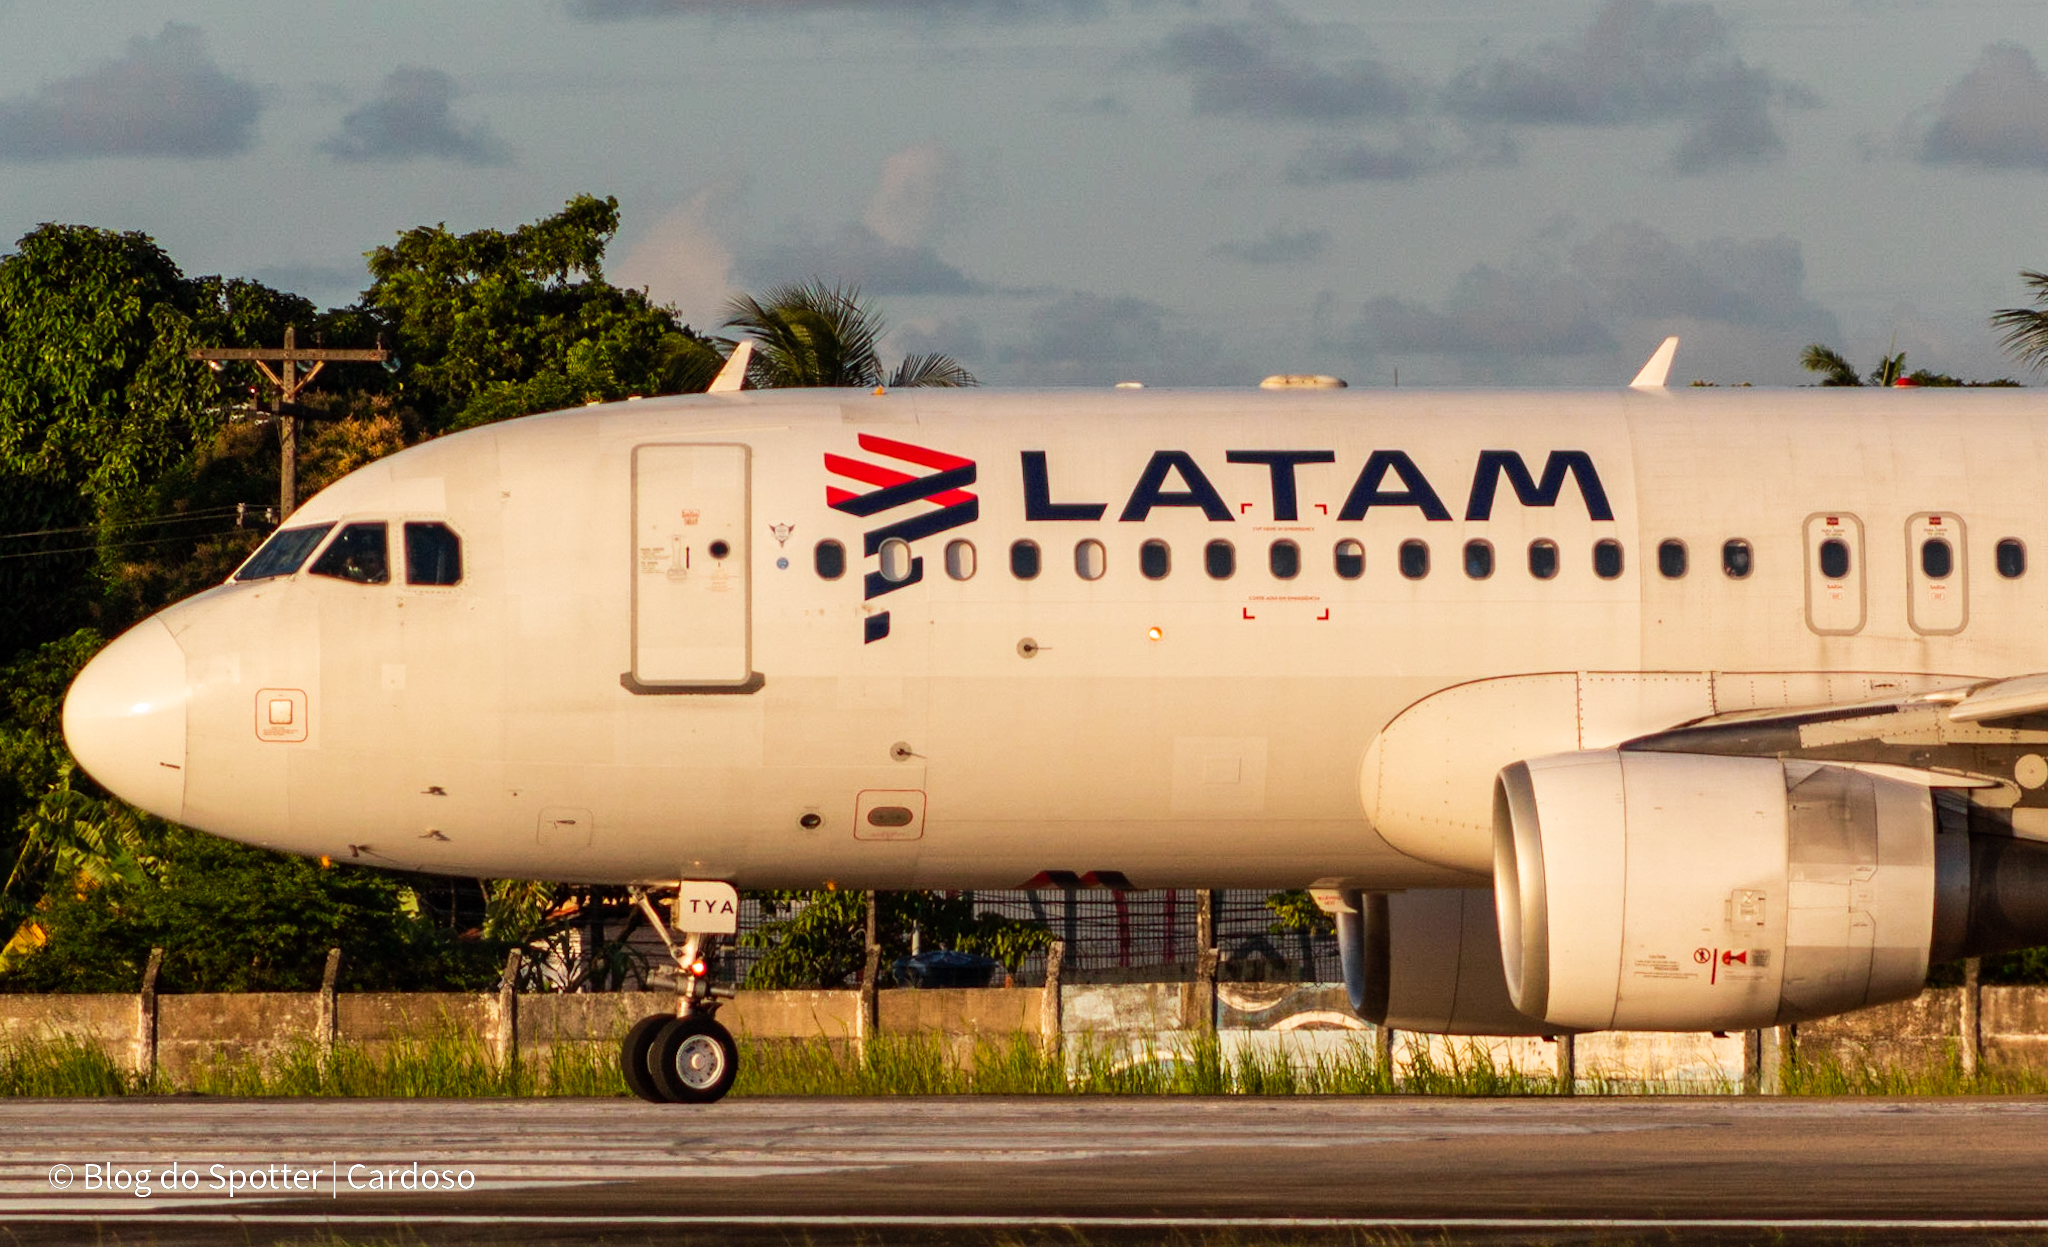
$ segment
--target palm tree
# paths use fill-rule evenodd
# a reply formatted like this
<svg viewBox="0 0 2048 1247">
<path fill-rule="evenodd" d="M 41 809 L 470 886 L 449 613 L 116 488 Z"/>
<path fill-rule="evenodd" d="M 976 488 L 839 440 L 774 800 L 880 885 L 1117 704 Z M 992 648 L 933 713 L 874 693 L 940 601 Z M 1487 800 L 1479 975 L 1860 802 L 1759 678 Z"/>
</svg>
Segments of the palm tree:
<svg viewBox="0 0 2048 1247">
<path fill-rule="evenodd" d="M 1825 387 L 1874 385 L 1888 387 L 1900 381 L 1906 356 L 1904 352 L 1891 353 L 1881 356 L 1878 364 L 1870 373 L 1866 382 L 1843 355 L 1822 343 L 1811 343 L 1803 350 L 1800 362 L 1805 369 L 1822 375 L 1821 386 Z"/>
<path fill-rule="evenodd" d="M 774 287 L 761 298 L 739 294 L 728 303 L 726 326 L 746 331 L 757 341 L 748 373 L 750 384 L 760 388 L 817 387 L 953 387 L 978 385 L 977 380 L 953 358 L 937 353 L 908 356 L 886 376 L 877 349 L 884 327 L 880 316 L 862 303 L 858 287 L 842 287 L 814 281 Z"/>
<path fill-rule="evenodd" d="M 1991 324 L 2006 331 L 2001 341 L 2003 346 L 2017 357 L 2022 364 L 2037 369 L 2048 367 L 2048 273 L 2023 269 L 2021 276 L 2023 282 L 2035 292 L 2034 299 L 2040 307 L 2001 309 L 1992 316 Z"/>
<path fill-rule="evenodd" d="M 1821 343 L 1812 343 L 1807 346 L 1802 353 L 1800 362 L 1805 369 L 1823 375 L 1822 386 L 1859 386 L 1863 384 L 1855 368 L 1839 353 Z"/>
</svg>

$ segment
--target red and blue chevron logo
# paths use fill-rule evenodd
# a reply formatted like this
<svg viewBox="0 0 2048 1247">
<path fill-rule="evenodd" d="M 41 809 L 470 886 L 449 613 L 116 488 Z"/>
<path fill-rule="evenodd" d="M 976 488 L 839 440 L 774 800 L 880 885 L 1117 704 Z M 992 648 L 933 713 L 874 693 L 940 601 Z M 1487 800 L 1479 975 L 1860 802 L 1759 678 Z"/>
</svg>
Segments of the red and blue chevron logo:
<svg viewBox="0 0 2048 1247">
<path fill-rule="evenodd" d="M 912 471 L 864 459 L 828 453 L 823 456 L 826 469 L 833 475 L 867 487 L 864 492 L 829 483 L 826 489 L 826 503 L 834 509 L 866 519 L 912 506 L 918 509 L 864 533 L 863 556 L 876 557 L 886 542 L 896 538 L 908 543 L 973 522 L 979 515 L 978 497 L 963 487 L 976 482 L 975 461 L 917 445 L 862 433 L 857 444 L 870 455 L 923 471 Z M 876 569 L 864 576 L 864 600 L 871 600 L 921 581 L 924 560 L 912 558 L 907 576 L 892 581 Z M 889 635 L 890 613 L 882 610 L 864 620 L 864 643 L 872 643 Z"/>
</svg>

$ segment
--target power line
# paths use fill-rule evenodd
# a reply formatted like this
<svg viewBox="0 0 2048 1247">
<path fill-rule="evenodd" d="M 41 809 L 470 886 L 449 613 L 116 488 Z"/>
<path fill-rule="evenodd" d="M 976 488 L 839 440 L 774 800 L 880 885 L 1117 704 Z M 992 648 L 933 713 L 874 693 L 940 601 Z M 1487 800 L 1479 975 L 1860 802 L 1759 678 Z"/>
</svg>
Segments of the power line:
<svg viewBox="0 0 2048 1247">
<path fill-rule="evenodd" d="M 4 533 L 0 533 L 0 539 L 12 539 L 86 532 L 97 532 L 112 529 L 143 527 L 151 525 L 196 522 L 203 519 L 212 519 L 245 513 L 241 506 L 225 506 L 189 512 L 174 516 L 99 524 Z"/>
<path fill-rule="evenodd" d="M 187 534 L 103 545 L 91 545 L 9 553 L 0 553 L 0 561 L 96 552 L 102 550 L 120 550 L 185 541 L 192 541 L 212 536 L 224 536 L 249 529 L 231 528 L 209 533 Z"/>
</svg>

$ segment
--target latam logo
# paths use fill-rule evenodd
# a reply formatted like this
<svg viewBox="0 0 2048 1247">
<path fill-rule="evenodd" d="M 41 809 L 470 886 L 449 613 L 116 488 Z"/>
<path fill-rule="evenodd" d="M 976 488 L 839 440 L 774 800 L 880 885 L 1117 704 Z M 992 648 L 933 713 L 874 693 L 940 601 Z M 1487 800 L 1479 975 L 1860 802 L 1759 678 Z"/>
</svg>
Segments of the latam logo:
<svg viewBox="0 0 2048 1247">
<path fill-rule="evenodd" d="M 912 444 L 861 433 L 857 444 L 868 454 L 923 470 L 922 474 L 862 459 L 828 453 L 823 456 L 826 469 L 833 475 L 869 487 L 863 492 L 828 483 L 826 501 L 833 509 L 865 519 L 913 507 L 913 511 L 864 533 L 863 556 L 874 558 L 891 539 L 908 543 L 973 522 L 979 515 L 978 497 L 962 487 L 976 483 L 976 465 L 972 460 Z M 864 599 L 871 600 L 921 581 L 924 560 L 911 558 L 906 574 L 892 580 L 877 569 L 864 577 Z M 880 611 L 864 619 L 864 644 L 881 640 L 890 633 L 890 612 Z"/>
</svg>

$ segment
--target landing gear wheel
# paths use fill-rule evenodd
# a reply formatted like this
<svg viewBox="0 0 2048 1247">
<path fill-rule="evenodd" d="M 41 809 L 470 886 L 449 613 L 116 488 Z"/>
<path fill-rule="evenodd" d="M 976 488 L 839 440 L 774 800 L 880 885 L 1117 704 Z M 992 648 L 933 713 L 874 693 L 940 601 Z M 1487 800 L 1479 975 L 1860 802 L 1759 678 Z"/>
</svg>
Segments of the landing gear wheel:
<svg viewBox="0 0 2048 1247">
<path fill-rule="evenodd" d="M 678 1103 L 711 1103 L 723 1097 L 732 1086 L 738 1070 L 738 1049 L 727 1029 L 710 1016 L 695 1015 L 667 1020 L 655 1037 L 648 1058 L 648 1067 L 663 1098 Z"/>
<path fill-rule="evenodd" d="M 652 1071 L 652 1054 L 656 1041 L 663 1028 L 677 1020 L 671 1015 L 653 1015 L 640 1020 L 629 1029 L 622 1043 L 620 1062 L 624 1081 L 634 1095 L 651 1103 L 668 1103 L 674 1098 L 665 1094 Z"/>
</svg>

